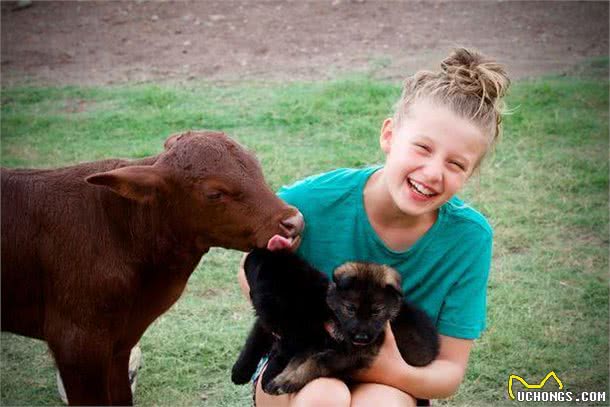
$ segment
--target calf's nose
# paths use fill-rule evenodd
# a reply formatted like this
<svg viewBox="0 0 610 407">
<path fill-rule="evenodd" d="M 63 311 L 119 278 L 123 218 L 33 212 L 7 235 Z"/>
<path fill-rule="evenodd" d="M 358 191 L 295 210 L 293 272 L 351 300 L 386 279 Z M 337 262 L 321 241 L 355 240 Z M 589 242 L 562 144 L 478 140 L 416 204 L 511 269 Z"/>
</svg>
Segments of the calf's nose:
<svg viewBox="0 0 610 407">
<path fill-rule="evenodd" d="M 286 219 L 280 221 L 280 224 L 283 230 L 287 233 L 289 237 L 293 237 L 299 235 L 303 229 L 304 225 L 303 216 L 299 211 L 297 214 L 293 216 Z"/>
</svg>

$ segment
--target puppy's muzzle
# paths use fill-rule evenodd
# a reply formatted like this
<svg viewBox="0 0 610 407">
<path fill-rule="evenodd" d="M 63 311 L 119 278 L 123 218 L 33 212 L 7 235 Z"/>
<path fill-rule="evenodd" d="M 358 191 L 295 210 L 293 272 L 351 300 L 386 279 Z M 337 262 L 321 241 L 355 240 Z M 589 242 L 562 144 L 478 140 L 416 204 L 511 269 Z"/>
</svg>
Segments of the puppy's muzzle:
<svg viewBox="0 0 610 407">
<path fill-rule="evenodd" d="M 370 335 L 364 332 L 357 332 L 352 338 L 352 343 L 357 346 L 365 346 L 369 344 L 373 341 L 374 338 Z"/>
</svg>

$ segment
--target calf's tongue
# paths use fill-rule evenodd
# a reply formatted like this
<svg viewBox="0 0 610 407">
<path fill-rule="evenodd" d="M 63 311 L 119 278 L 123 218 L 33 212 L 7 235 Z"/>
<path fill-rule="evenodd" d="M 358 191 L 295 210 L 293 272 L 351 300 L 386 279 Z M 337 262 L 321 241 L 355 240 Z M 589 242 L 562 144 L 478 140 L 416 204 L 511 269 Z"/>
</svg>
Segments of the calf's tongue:
<svg viewBox="0 0 610 407">
<path fill-rule="evenodd" d="M 292 244 L 291 240 L 282 236 L 278 235 L 275 235 L 268 241 L 267 245 L 267 249 L 271 251 L 286 249 L 290 248 Z"/>
</svg>

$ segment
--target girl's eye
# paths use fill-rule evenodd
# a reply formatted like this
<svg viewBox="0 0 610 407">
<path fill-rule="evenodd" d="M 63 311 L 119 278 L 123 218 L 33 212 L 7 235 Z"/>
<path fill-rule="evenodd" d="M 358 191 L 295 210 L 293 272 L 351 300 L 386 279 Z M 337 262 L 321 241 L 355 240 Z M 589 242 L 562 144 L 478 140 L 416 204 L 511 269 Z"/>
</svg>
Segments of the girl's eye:
<svg viewBox="0 0 610 407">
<path fill-rule="evenodd" d="M 423 151 L 430 152 L 430 148 L 426 145 L 420 144 L 415 144 L 415 146 L 419 149 Z"/>
<path fill-rule="evenodd" d="M 451 160 L 450 164 L 458 168 L 463 171 L 466 169 L 464 165 L 458 162 L 452 161 Z"/>
</svg>

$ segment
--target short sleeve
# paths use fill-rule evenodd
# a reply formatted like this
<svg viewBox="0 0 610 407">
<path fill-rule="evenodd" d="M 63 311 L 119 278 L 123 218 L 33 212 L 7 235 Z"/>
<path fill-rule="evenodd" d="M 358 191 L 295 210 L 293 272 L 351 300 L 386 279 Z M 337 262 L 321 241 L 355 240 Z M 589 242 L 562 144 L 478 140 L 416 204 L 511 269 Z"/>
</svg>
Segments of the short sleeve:
<svg viewBox="0 0 610 407">
<path fill-rule="evenodd" d="M 463 247 L 463 263 L 465 267 L 461 276 L 451 287 L 444 300 L 441 308 L 437 325 L 440 334 L 465 339 L 475 339 L 481 336 L 486 324 L 486 310 L 487 284 L 491 265 L 492 249 L 492 234 L 487 235 L 467 247 Z"/>
<path fill-rule="evenodd" d="M 302 212 L 304 216 L 320 205 L 320 201 L 312 198 L 312 191 L 316 190 L 319 197 L 320 191 L 329 188 L 335 188 L 337 181 L 345 171 L 344 169 L 339 169 L 330 172 L 312 175 L 286 186 L 281 186 L 276 195 L 289 204 L 297 207 Z M 328 193 L 326 192 L 323 199 L 328 199 Z"/>
<path fill-rule="evenodd" d="M 305 215 L 309 208 L 307 203 L 310 201 L 309 194 L 311 179 L 306 177 L 305 179 L 297 181 L 291 185 L 283 186 L 277 191 L 277 196 L 288 204 L 296 207 Z"/>
<path fill-rule="evenodd" d="M 281 187 L 277 192 L 277 196 L 279 197 L 287 203 L 295 206 L 295 201 L 298 201 L 299 196 L 302 194 L 303 184 L 305 183 L 305 179 L 294 183 L 290 185 L 285 185 Z"/>
</svg>

